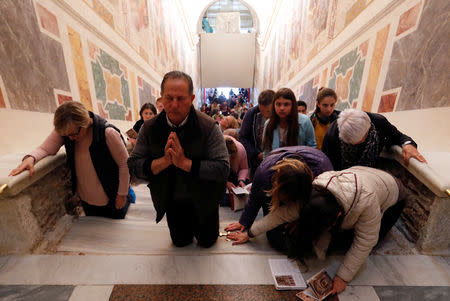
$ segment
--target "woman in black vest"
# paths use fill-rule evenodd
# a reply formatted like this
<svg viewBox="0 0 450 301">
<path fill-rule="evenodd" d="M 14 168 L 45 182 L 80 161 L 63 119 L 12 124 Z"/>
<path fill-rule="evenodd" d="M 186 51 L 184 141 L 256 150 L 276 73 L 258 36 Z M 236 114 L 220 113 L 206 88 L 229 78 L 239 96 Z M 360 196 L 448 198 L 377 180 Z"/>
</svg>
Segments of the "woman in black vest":
<svg viewBox="0 0 450 301">
<path fill-rule="evenodd" d="M 82 205 L 86 215 L 92 215 L 119 219 L 123 219 L 127 212 L 131 198 L 132 191 L 129 185 L 129 174 L 127 164 L 128 154 L 122 137 L 119 130 L 101 117 L 89 111 L 79 102 L 71 101 L 63 104 L 57 108 L 54 117 L 54 130 L 40 146 L 24 157 L 22 163 L 15 169 L 11 171 L 10 175 L 16 175 L 27 169 L 33 176 L 35 163 L 48 155 L 55 155 L 64 144 L 67 155 L 67 161 L 72 173 L 72 190 L 77 192 L 82 200 Z"/>
</svg>

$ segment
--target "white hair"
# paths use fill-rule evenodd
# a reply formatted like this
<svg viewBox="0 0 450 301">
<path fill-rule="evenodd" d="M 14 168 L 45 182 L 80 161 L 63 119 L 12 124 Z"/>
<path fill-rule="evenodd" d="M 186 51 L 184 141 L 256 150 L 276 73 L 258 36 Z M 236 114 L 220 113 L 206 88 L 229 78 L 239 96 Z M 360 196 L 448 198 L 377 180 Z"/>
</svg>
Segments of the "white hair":
<svg viewBox="0 0 450 301">
<path fill-rule="evenodd" d="M 349 144 L 357 144 L 361 142 L 365 137 L 371 125 L 371 121 L 367 113 L 361 110 L 353 109 L 347 109 L 339 114 L 337 121 L 339 132 L 339 137 L 342 142 Z"/>
</svg>

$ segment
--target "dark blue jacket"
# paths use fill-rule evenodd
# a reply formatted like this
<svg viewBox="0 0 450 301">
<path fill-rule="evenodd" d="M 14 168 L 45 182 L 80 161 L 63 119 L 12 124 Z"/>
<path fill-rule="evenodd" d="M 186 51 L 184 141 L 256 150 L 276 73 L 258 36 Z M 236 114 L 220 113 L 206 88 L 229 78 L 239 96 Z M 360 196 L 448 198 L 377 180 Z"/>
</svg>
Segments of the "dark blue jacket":
<svg viewBox="0 0 450 301">
<path fill-rule="evenodd" d="M 271 179 L 274 172 L 271 168 L 279 161 L 284 158 L 290 157 L 294 157 L 306 163 L 313 173 L 314 177 L 326 171 L 333 170 L 332 164 L 326 155 L 321 151 L 311 147 L 305 146 L 292 146 L 279 148 L 271 152 L 267 158 L 265 158 L 256 171 L 253 180 L 250 196 L 239 221 L 243 225 L 248 229 L 252 225 L 261 207 L 263 208 L 263 214 L 265 215 L 269 213 L 269 209 L 271 198 L 266 195 L 266 192 L 272 188 Z"/>
<path fill-rule="evenodd" d="M 239 131 L 239 140 L 243 145 L 246 151 L 248 160 L 249 166 L 251 170 L 251 175 L 253 175 L 255 171 L 259 164 L 258 154 L 262 152 L 261 145 L 261 141 L 259 141 L 257 130 L 257 123 L 261 121 L 262 116 L 260 113 L 259 106 L 257 105 L 247 111 L 244 117 L 241 127 Z"/>
</svg>

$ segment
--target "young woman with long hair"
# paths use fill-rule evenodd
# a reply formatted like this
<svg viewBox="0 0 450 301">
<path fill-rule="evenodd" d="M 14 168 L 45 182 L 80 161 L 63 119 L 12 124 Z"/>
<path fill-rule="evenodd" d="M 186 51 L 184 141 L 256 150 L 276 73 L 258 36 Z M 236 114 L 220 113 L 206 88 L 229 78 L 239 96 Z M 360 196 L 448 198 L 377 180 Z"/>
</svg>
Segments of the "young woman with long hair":
<svg viewBox="0 0 450 301">
<path fill-rule="evenodd" d="M 269 152 L 280 147 L 302 145 L 316 147 L 316 143 L 314 134 L 314 130 L 310 120 L 307 116 L 298 113 L 297 102 L 294 93 L 288 88 L 280 88 L 275 94 L 272 114 L 269 120 L 267 120 L 264 128 L 263 139 L 264 158 Z"/>
<path fill-rule="evenodd" d="M 340 112 L 334 109 L 337 102 L 337 95 L 333 89 L 329 88 L 321 87 L 318 92 L 316 100 L 316 109 L 310 117 L 312 124 L 314 128 L 316 141 L 317 145 L 317 149 L 322 149 L 322 145 L 325 134 L 328 128 L 332 122 L 336 120 Z"/>
</svg>

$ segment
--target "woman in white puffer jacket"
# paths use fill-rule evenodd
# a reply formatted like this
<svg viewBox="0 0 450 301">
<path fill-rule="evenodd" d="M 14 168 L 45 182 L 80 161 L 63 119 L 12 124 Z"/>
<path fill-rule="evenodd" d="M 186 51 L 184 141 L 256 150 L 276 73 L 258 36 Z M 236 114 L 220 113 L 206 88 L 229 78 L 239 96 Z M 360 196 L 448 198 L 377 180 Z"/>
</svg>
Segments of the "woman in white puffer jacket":
<svg viewBox="0 0 450 301">
<path fill-rule="evenodd" d="M 300 209 L 296 237 L 290 250 L 290 256 L 301 259 L 313 250 L 319 258 L 324 257 L 331 241 L 340 240 L 346 235 L 340 235 L 347 230 L 353 230 L 353 240 L 350 248 L 346 253 L 344 258 L 333 281 L 333 287 L 334 293 L 340 293 L 345 289 L 346 283 L 352 280 L 367 258 L 373 248 L 387 233 L 395 223 L 404 207 L 404 188 L 399 180 L 384 171 L 368 167 L 356 166 L 340 171 L 329 171 L 321 174 L 313 181 L 313 191 L 310 201 Z"/>
</svg>

